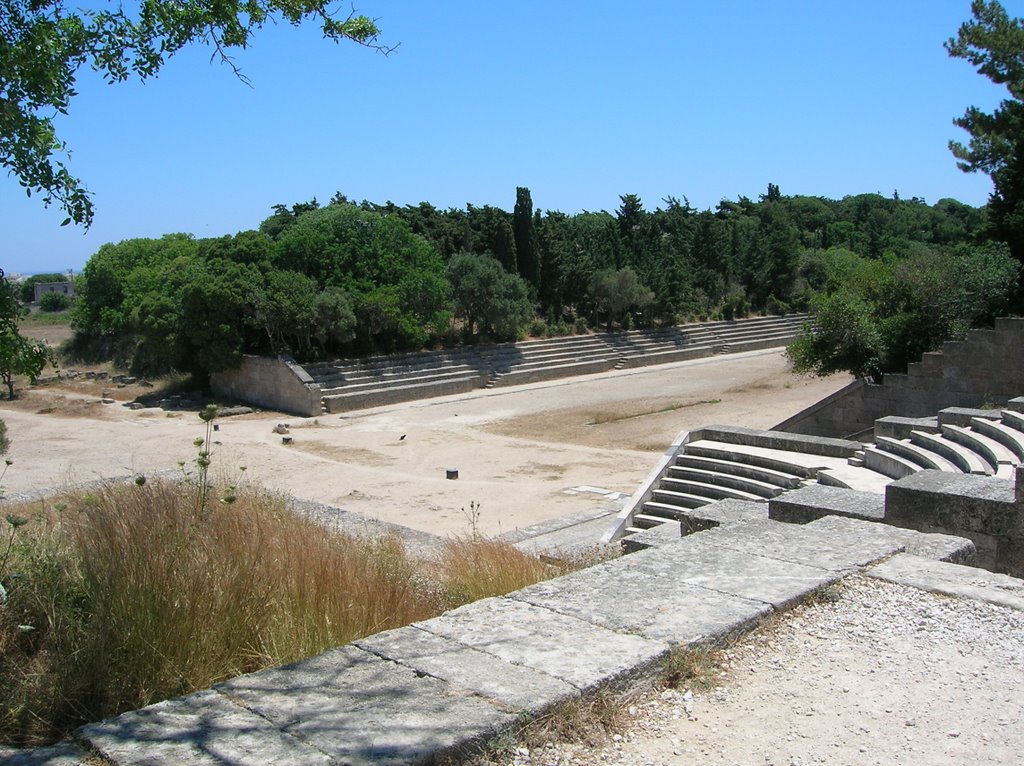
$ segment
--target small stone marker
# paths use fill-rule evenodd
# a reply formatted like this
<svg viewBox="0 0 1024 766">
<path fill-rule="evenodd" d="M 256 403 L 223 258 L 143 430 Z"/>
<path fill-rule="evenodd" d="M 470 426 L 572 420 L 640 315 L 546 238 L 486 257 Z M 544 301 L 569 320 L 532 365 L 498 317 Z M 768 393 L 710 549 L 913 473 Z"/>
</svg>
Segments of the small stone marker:
<svg viewBox="0 0 1024 766">
<path fill-rule="evenodd" d="M 282 443 L 286 445 L 291 444 L 292 442 L 293 437 L 291 436 L 282 436 Z"/>
<path fill-rule="evenodd" d="M 458 469 L 446 469 L 446 479 L 451 480 L 455 480 L 459 478 L 459 473 Z"/>
</svg>

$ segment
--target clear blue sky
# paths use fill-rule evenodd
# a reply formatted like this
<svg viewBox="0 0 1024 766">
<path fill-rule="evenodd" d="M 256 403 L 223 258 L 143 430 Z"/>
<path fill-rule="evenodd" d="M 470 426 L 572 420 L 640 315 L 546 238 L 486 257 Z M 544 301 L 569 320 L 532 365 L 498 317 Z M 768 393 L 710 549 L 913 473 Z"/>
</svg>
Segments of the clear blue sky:
<svg viewBox="0 0 1024 766">
<path fill-rule="evenodd" d="M 236 61 L 254 84 L 249 89 L 199 47 L 172 58 L 156 80 L 108 86 L 90 72 L 83 72 L 68 116 L 57 127 L 72 149 L 71 168 L 93 192 L 97 215 L 91 231 L 59 226 L 64 214 L 28 198 L 12 178 L 0 177 L 0 265 L 9 272 L 78 271 L 102 243 L 182 231 L 206 238 L 258 227 L 274 204 L 327 199 L 338 189 L 353 199 L 414 204 L 426 200 L 442 208 L 489 204 L 512 210 L 516 186 L 529 186 L 536 207 L 567 212 L 617 208 L 620 194 L 637 193 L 652 210 L 667 196 L 685 197 L 700 210 L 743 195 L 755 198 L 773 181 L 785 193 L 836 197 L 867 192 L 984 204 L 992 187 L 986 176 L 961 174 L 946 146 L 966 136 L 950 122 L 972 104 L 989 110 L 1005 95 L 963 61 L 950 59 L 941 45 L 970 16 L 968 0 L 793 0 L 673 1 L 535 0 L 501 3 L 479 0 L 356 0 L 356 9 L 379 20 L 385 42 L 401 44 L 388 58 L 351 44 L 333 44 L 320 39 L 314 26 L 265 29 Z M 1003 3 L 1012 16 L 1024 16 L 1024 0 Z"/>
</svg>

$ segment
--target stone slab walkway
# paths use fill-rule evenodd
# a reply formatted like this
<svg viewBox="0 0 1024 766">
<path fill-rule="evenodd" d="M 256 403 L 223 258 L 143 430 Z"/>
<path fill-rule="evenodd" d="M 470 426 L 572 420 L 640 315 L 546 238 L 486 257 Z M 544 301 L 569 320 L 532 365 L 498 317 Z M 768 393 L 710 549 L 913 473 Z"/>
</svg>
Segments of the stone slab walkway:
<svg viewBox="0 0 1024 766">
<path fill-rule="evenodd" d="M 900 556 L 916 533 L 849 518 L 827 518 L 801 526 L 766 520 L 738 523 L 685 537 L 497 598 L 483 600 L 402 629 L 386 632 L 293 664 L 238 677 L 207 690 L 82 727 L 76 733 L 76 743 L 0 756 L 0 762 L 20 766 L 67 766 L 90 763 L 211 765 L 320 764 L 366 765 L 422 763 L 484 743 L 522 718 L 602 686 L 627 687 L 655 677 L 672 647 L 724 639 L 853 571 L 889 559 L 871 570 L 874 575 L 911 579 L 935 563 L 922 557 Z"/>
</svg>

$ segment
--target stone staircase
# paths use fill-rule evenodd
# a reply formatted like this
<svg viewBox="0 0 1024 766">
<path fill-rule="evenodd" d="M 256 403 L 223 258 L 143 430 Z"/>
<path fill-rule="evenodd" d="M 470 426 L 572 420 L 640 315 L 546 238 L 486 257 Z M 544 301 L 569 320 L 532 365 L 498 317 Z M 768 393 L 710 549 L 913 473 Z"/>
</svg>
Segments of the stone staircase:
<svg viewBox="0 0 1024 766">
<path fill-rule="evenodd" d="M 765 503 L 793 490 L 817 485 L 874 494 L 881 510 L 883 497 L 890 482 L 927 470 L 1011 480 L 1016 465 L 1024 464 L 1024 397 L 1019 397 L 1000 410 L 947 408 L 930 418 L 880 417 L 866 442 L 721 426 L 713 426 L 682 434 L 621 513 L 614 529 L 605 534 L 606 543 L 666 524 L 689 530 L 707 528 L 708 515 L 696 510 L 726 500 Z"/>
<path fill-rule="evenodd" d="M 785 345 L 793 340 L 805 320 L 806 314 L 682 325 L 648 330 L 573 336 L 483 347 L 465 348 L 309 364 L 303 369 L 320 388 L 323 412 L 333 413 L 424 398 L 463 393 L 479 388 L 494 388 L 680 361 L 725 353 L 736 353 Z"/>
</svg>

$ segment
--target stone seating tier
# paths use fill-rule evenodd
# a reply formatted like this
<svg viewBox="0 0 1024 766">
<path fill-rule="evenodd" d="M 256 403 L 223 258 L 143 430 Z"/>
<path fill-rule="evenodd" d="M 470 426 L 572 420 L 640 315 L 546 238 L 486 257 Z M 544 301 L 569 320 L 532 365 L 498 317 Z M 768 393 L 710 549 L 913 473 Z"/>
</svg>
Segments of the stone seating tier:
<svg viewBox="0 0 1024 766">
<path fill-rule="evenodd" d="M 884 417 L 878 420 L 873 442 L 862 443 L 774 431 L 760 431 L 724 426 L 708 426 L 679 437 L 674 454 L 633 497 L 630 505 L 620 513 L 616 529 L 607 536 L 608 541 L 652 527 L 659 516 L 675 524 L 701 507 L 727 497 L 782 502 L 795 487 L 810 486 L 833 490 L 854 490 L 883 496 L 892 480 L 902 480 L 929 469 L 953 475 L 993 476 L 1000 480 L 1012 479 L 1015 466 L 1024 461 L 1024 414 L 1011 408 L 1000 411 L 947 408 L 936 416 L 925 418 Z M 947 421 L 970 423 L 967 428 Z M 1024 400 L 1014 399 L 1014 407 Z"/>
<path fill-rule="evenodd" d="M 784 345 L 793 339 L 806 317 L 800 314 L 784 317 L 762 317 L 733 321 L 723 321 L 644 330 L 532 340 L 519 343 L 384 356 L 305 365 L 304 370 L 322 391 L 324 411 L 333 412 L 467 391 L 475 387 L 508 386 L 649 365 L 671 363 L 726 352 L 732 353 Z"/>
</svg>

